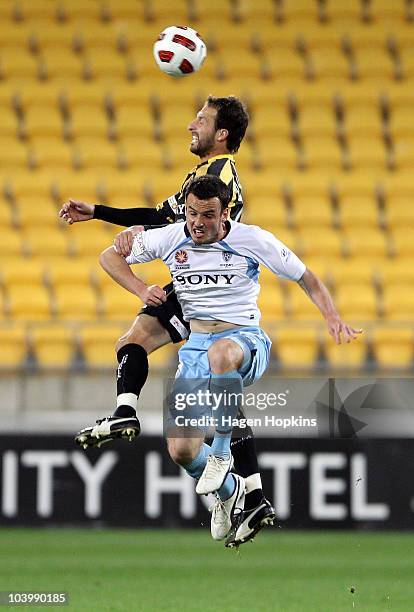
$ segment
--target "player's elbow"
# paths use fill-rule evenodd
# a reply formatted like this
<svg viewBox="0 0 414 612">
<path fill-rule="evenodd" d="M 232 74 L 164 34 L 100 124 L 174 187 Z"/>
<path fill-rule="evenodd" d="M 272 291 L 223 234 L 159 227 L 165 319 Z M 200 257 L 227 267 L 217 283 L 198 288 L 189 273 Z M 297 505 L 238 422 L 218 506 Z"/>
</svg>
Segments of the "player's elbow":
<svg viewBox="0 0 414 612">
<path fill-rule="evenodd" d="M 111 267 L 111 261 L 113 261 L 113 256 L 116 255 L 113 246 L 110 246 L 101 253 L 99 257 L 99 262 L 103 269 L 106 271 Z"/>
</svg>

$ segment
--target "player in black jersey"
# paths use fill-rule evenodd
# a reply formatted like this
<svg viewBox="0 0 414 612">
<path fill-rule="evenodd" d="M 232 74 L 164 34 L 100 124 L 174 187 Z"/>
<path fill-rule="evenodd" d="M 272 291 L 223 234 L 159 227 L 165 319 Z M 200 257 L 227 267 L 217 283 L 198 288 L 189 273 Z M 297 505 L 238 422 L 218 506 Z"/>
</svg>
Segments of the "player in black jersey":
<svg viewBox="0 0 414 612">
<path fill-rule="evenodd" d="M 170 197 L 154 208 L 142 208 L 120 209 L 71 200 L 63 205 L 59 215 L 70 224 L 91 219 L 98 219 L 128 227 L 115 239 L 115 246 L 122 255 L 127 256 L 131 249 L 134 236 L 145 227 L 158 226 L 185 220 L 185 206 L 184 189 L 194 177 L 210 174 L 220 177 L 232 190 L 232 199 L 229 207 L 232 220 L 240 220 L 243 205 L 242 192 L 233 156 L 238 150 L 248 125 L 248 115 L 241 101 L 232 96 L 221 98 L 209 96 L 203 107 L 189 126 L 192 138 L 189 150 L 200 158 L 200 163 L 187 175 L 179 192 Z M 117 408 L 113 415 L 97 421 L 96 426 L 83 429 L 74 439 L 83 447 L 96 446 L 118 437 L 135 438 L 141 430 L 136 414 L 137 400 L 148 375 L 148 354 L 170 342 L 180 342 L 188 337 L 189 327 L 183 318 L 182 312 L 171 283 L 165 287 L 163 292 L 150 287 L 140 296 L 145 305 L 129 330 L 118 342 L 116 347 L 118 363 L 117 382 Z M 245 519 L 251 526 L 252 538 L 264 524 L 272 522 L 276 513 L 263 494 L 252 429 L 234 429 L 232 447 L 236 470 L 246 481 Z"/>
</svg>

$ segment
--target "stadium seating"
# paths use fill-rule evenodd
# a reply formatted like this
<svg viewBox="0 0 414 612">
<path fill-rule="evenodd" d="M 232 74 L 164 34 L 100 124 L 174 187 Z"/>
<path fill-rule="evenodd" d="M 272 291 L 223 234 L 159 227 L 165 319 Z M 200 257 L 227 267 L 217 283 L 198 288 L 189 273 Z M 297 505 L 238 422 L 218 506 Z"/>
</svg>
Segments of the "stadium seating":
<svg viewBox="0 0 414 612">
<path fill-rule="evenodd" d="M 66 228 L 56 217 L 61 204 L 69 198 L 124 207 L 156 204 L 175 192 L 196 160 L 189 151 L 188 125 L 208 94 L 239 95 L 246 101 L 252 119 L 247 136 L 236 159 L 246 201 L 245 221 L 266 227 L 302 257 L 309 268 L 318 272 L 335 294 L 342 316 L 370 323 L 362 340 L 339 348 L 320 332 L 320 314 L 296 286 L 278 283 L 268 271 L 261 272 L 263 321 L 271 330 L 279 367 L 316 368 L 325 357 L 329 368 L 364 368 L 368 358 L 382 368 L 412 369 L 413 274 L 412 257 L 414 133 L 412 80 L 414 73 L 413 3 L 402 0 L 324 0 L 236 0 L 181 0 L 177 2 L 120 0 L 13 0 L 0 4 L 0 286 L 2 327 L 0 331 L 1 367 L 23 364 L 32 353 L 40 366 L 71 366 L 77 354 L 77 342 L 89 367 L 113 367 L 113 343 L 141 307 L 139 300 L 118 287 L 99 267 L 98 253 L 111 244 L 117 228 L 94 222 Z M 155 69 L 151 48 L 156 36 L 169 23 L 178 22 L 194 25 L 208 43 L 208 57 L 201 72 L 186 79 L 169 80 Z M 171 279 L 160 261 L 136 269 L 147 281 L 163 285 Z M 176 348 L 169 347 L 151 356 L 151 364 L 160 368 L 172 363 Z M 303 327 L 294 330 L 293 322 L 301 319 Z M 68 322 L 77 324 L 75 335 Z"/>
</svg>

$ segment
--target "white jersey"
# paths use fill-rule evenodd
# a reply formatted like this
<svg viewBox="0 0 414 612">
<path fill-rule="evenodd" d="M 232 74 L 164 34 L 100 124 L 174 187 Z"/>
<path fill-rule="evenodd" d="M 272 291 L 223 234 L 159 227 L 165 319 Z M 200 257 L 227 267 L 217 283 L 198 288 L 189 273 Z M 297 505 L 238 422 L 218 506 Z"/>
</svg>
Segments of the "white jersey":
<svg viewBox="0 0 414 612">
<path fill-rule="evenodd" d="M 260 289 L 259 282 L 259 265 L 263 265 L 280 277 L 296 281 L 301 278 L 307 268 L 301 260 L 271 233 L 258 227 L 232 221 L 229 221 L 230 230 L 224 239 L 216 243 L 200 245 L 195 244 L 190 236 L 185 223 L 177 223 L 139 233 L 135 238 L 130 256 L 126 260 L 128 264 L 148 262 L 160 258 L 170 269 L 176 294 L 182 308 L 185 320 L 199 319 L 204 320 L 219 320 L 245 326 L 258 326 L 260 319 L 260 312 L 257 305 L 257 300 Z"/>
</svg>

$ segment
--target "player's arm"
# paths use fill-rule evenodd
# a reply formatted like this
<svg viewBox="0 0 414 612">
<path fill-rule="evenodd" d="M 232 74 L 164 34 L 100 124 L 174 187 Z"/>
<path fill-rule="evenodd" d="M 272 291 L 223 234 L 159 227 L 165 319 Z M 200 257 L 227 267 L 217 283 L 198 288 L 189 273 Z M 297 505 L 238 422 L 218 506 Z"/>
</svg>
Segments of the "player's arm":
<svg viewBox="0 0 414 612">
<path fill-rule="evenodd" d="M 157 285 L 148 286 L 134 274 L 123 256 L 118 253 L 113 246 L 112 246 L 101 253 L 99 261 L 104 270 L 120 285 L 127 290 L 141 299 L 144 303 L 149 305 L 158 306 L 166 300 L 165 291 Z"/>
<path fill-rule="evenodd" d="M 341 344 L 342 340 L 348 343 L 352 340 L 357 338 L 358 334 L 362 333 L 362 329 L 355 329 L 344 323 L 336 309 L 329 291 L 319 278 L 307 268 L 302 277 L 297 281 L 300 286 L 319 309 L 326 321 L 329 333 L 332 335 L 337 344 Z"/>
<path fill-rule="evenodd" d="M 96 219 L 123 226 L 128 227 L 136 225 L 151 226 L 166 224 L 172 222 L 166 210 L 160 207 L 154 208 L 147 208 L 143 207 L 123 209 L 96 204 L 91 204 L 84 202 L 70 199 L 68 202 L 64 203 L 58 215 L 70 225 L 74 223 Z"/>
</svg>

